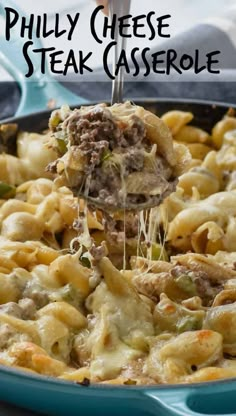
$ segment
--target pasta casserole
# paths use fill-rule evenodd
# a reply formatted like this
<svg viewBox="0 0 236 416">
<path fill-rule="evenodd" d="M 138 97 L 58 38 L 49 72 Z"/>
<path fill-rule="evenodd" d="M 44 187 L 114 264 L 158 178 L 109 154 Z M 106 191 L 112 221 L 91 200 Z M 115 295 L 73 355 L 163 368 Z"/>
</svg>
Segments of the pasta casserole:
<svg viewBox="0 0 236 416">
<path fill-rule="evenodd" d="M 236 377 L 236 118 L 232 110 L 208 132 L 195 125 L 193 113 L 173 110 L 159 118 L 140 107 L 127 103 L 110 107 L 100 105 L 73 111 L 66 106 L 52 113 L 47 131 L 40 133 L 19 132 L 16 125 L 0 125 L 0 316 L 0 364 L 36 374 L 82 383 L 102 383 L 118 385 L 140 385 L 201 382 Z M 16 139 L 17 154 L 8 153 L 7 144 Z"/>
</svg>

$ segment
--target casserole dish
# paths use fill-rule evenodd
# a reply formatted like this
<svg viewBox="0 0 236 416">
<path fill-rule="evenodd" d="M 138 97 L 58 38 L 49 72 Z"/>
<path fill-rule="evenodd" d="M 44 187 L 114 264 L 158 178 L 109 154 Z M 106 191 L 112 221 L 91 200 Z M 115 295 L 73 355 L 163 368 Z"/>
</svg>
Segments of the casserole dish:
<svg viewBox="0 0 236 416">
<path fill-rule="evenodd" d="M 47 414 L 54 415 L 97 415 L 108 416 L 112 414 L 117 416 L 134 415 L 139 416 L 144 415 L 175 416 L 232 415 L 236 415 L 236 403 L 234 399 L 236 386 L 235 379 L 186 385 L 159 385 L 145 387 L 135 386 L 116 387 L 101 385 L 94 385 L 90 386 L 23 373 L 11 368 L 0 367 L 0 400 L 4 400 L 16 405 Z M 227 111 L 231 106 L 227 104 L 183 100 L 179 101 L 171 100 L 157 100 L 144 99 L 135 101 L 147 109 L 160 115 L 171 109 L 192 111 L 195 115 L 195 122 L 205 130 L 209 130 Z M 3 122 L 17 123 L 20 129 L 39 132 L 47 127 L 50 111 L 45 111 L 14 117 Z M 78 101 L 79 106 L 83 100 L 81 97 Z"/>
</svg>

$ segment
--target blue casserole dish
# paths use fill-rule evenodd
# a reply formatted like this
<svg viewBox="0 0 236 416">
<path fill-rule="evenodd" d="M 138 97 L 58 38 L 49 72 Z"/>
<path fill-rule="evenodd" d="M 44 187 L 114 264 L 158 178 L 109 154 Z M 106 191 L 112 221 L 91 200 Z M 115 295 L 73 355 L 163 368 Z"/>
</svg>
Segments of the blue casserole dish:
<svg viewBox="0 0 236 416">
<path fill-rule="evenodd" d="M 0 399 L 22 407 L 49 415 L 64 416 L 152 416 L 171 416 L 236 415 L 236 379 L 218 381 L 188 385 L 122 386 L 90 385 L 84 385 L 41 376 L 36 376 L 13 369 L 0 366 Z M 159 115 L 169 110 L 174 109 L 193 112 L 195 116 L 194 123 L 208 131 L 227 111 L 231 106 L 221 103 L 214 103 L 184 100 L 180 101 L 170 100 L 157 100 L 143 99 L 134 101 Z M 50 111 L 44 111 L 22 116 L 18 116 L 4 121 L 18 123 L 20 128 L 29 131 L 41 131 L 47 127 Z M 81 97 L 78 101 L 78 105 L 87 104 Z"/>
</svg>

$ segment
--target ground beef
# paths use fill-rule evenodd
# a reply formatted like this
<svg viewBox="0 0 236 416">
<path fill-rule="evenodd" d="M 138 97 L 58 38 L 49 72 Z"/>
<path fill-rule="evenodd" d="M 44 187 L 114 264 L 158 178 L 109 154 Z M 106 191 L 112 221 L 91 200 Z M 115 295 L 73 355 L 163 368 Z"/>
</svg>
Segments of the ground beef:
<svg viewBox="0 0 236 416">
<path fill-rule="evenodd" d="M 108 203 L 111 198 L 111 204 L 116 199 L 117 201 L 121 200 L 123 203 L 124 195 L 119 193 L 122 187 L 122 182 L 123 178 L 125 178 L 131 173 L 135 171 L 142 171 L 144 164 L 144 153 L 140 150 L 130 148 L 128 152 L 126 151 L 125 153 L 121 151 L 122 155 L 122 169 L 118 164 L 117 166 L 108 163 L 102 167 L 98 167 L 93 170 L 90 186 L 90 191 L 89 195 L 94 198 L 98 198 Z"/>
<path fill-rule="evenodd" d="M 54 161 L 47 165 L 46 170 L 45 168 L 46 172 L 49 172 L 53 174 L 57 173 L 57 169 L 58 161 L 59 160 Z"/>
<path fill-rule="evenodd" d="M 176 189 L 177 180 L 171 180 L 172 171 L 166 162 L 154 155 L 148 155 L 144 152 L 151 153 L 152 144 L 146 138 L 146 129 L 143 121 L 134 115 L 123 120 L 115 117 L 104 105 L 98 105 L 94 107 L 78 109 L 73 112 L 57 126 L 56 137 L 62 137 L 69 145 L 69 152 L 73 153 L 77 150 L 84 161 L 81 173 L 78 168 L 78 173 L 70 177 L 70 187 L 76 196 L 79 188 L 81 195 L 87 192 L 89 184 L 89 194 L 85 196 L 90 198 L 89 202 L 91 206 L 94 204 L 102 209 L 106 206 L 108 211 L 124 209 L 135 210 L 139 204 L 140 209 L 159 205 L 170 193 Z M 153 188 L 157 190 L 155 195 L 145 184 L 140 191 L 137 180 L 137 192 L 133 189 L 134 177 L 128 178 L 131 173 L 135 174 L 141 172 L 147 176 L 152 173 L 155 179 Z M 48 169 L 55 172 L 55 164 L 51 164 Z M 124 185 L 127 184 L 127 192 Z"/>
<path fill-rule="evenodd" d="M 144 154 L 142 150 L 138 150 L 134 148 L 129 148 L 129 150 L 127 153 L 123 154 L 124 172 L 124 175 L 127 175 L 135 171 L 142 171 L 142 170 L 144 166 Z"/>
<path fill-rule="evenodd" d="M 204 273 L 201 274 L 200 271 L 196 276 L 194 280 L 195 284 L 196 284 L 197 290 L 199 296 L 203 301 L 203 305 L 207 306 L 211 306 L 212 303 L 215 297 L 223 288 L 221 284 L 213 284 L 213 282 L 209 280 L 208 276 Z"/>
<path fill-rule="evenodd" d="M 10 315 L 20 319 L 22 319 L 22 310 L 20 306 L 17 303 L 13 302 L 8 302 L 8 303 L 1 305 L 0 306 L 0 313 L 2 313 Z"/>
<path fill-rule="evenodd" d="M 179 265 L 176 266 L 171 269 L 171 274 L 172 276 L 177 278 L 181 276 L 182 275 L 187 275 L 189 273 L 189 269 L 186 268 L 186 267 Z"/>
<path fill-rule="evenodd" d="M 119 170 L 110 168 L 104 169 L 99 168 L 95 168 L 93 172 L 92 177 L 90 184 L 90 188 L 89 195 L 90 195 L 95 198 L 99 196 L 104 198 L 105 195 L 107 195 L 103 193 L 106 192 L 108 196 L 109 196 L 121 188 L 121 179 Z M 100 192 L 102 192 L 101 194 L 100 196 Z"/>
<path fill-rule="evenodd" d="M 49 297 L 47 293 L 43 288 L 36 284 L 29 282 L 28 283 L 25 288 L 23 293 L 23 297 L 26 298 L 31 299 L 34 303 L 36 308 L 39 309 L 45 306 L 49 303 Z"/>
<path fill-rule="evenodd" d="M 119 142 L 120 137 L 122 136 L 122 132 L 114 121 L 112 115 L 106 108 L 102 108 L 97 106 L 93 109 L 85 113 L 84 113 L 79 110 L 76 111 L 64 122 L 63 127 L 66 128 L 68 135 L 68 139 L 71 145 L 87 145 L 88 142 L 92 143 L 104 141 L 109 141 L 111 148 L 116 147 Z"/>
<path fill-rule="evenodd" d="M 27 342 L 32 341 L 32 340 L 28 334 L 19 332 L 9 324 L 4 324 L 0 325 L 0 350 L 8 349 L 8 348 L 16 342 Z"/>
<path fill-rule="evenodd" d="M 105 242 L 103 242 L 102 241 L 101 246 L 96 247 L 95 244 L 91 247 L 90 252 L 96 262 L 100 260 L 106 256 L 107 256 L 108 252 L 107 253 L 107 248 Z"/>
<path fill-rule="evenodd" d="M 10 315 L 15 317 L 15 318 L 27 320 L 30 319 L 34 319 L 34 316 L 36 311 L 36 307 L 34 302 L 32 299 L 24 298 L 20 300 L 19 300 L 18 304 L 14 302 L 9 302 L 0 306 L 0 313 L 2 313 Z"/>
<path fill-rule="evenodd" d="M 73 113 L 63 124 L 63 128 L 66 129 L 70 145 L 87 146 L 88 142 L 93 143 L 107 141 L 111 150 L 117 147 L 130 147 L 141 143 L 146 135 L 146 130 L 143 121 L 136 116 L 132 116 L 130 124 L 125 128 L 119 128 L 119 121 L 115 120 L 108 109 L 98 106 L 85 113 L 78 110 Z"/>
<path fill-rule="evenodd" d="M 136 116 L 132 115 L 132 123 L 124 130 L 123 134 L 124 138 L 122 142 L 124 147 L 135 146 L 141 143 L 145 137 L 146 135 L 146 131 L 145 126 L 141 119 L 140 119 Z"/>
<path fill-rule="evenodd" d="M 107 141 L 103 140 L 98 142 L 92 143 L 88 141 L 85 141 L 79 146 L 78 147 L 81 152 L 88 157 L 88 164 L 86 172 L 89 173 L 93 171 L 95 166 L 99 165 L 103 155 L 105 155 L 105 154 L 109 147 L 109 143 Z"/>
<path fill-rule="evenodd" d="M 124 221 L 120 220 L 115 220 L 111 217 L 110 216 L 106 216 L 104 222 L 104 226 L 106 234 L 107 235 L 117 236 L 120 232 L 124 233 Z M 139 219 L 137 215 L 129 214 L 127 214 L 125 220 L 126 220 L 125 225 L 125 230 L 126 238 L 134 238 L 138 236 Z"/>
<path fill-rule="evenodd" d="M 0 326 L 0 350 L 2 350 L 8 347 L 10 341 L 13 336 L 14 338 L 15 333 L 11 326 L 7 324 L 4 324 Z"/>
<path fill-rule="evenodd" d="M 24 298 L 19 301 L 19 305 L 22 311 L 22 319 L 29 320 L 30 320 L 34 319 L 36 311 L 36 306 L 33 300 L 28 298 Z"/>
<path fill-rule="evenodd" d="M 77 110 L 59 127 L 65 130 L 67 139 L 71 146 L 78 146 L 78 148 L 88 159 L 89 171 L 91 172 L 100 162 L 103 154 L 105 154 L 108 149 L 113 150 L 116 148 L 126 148 L 132 146 L 136 146 L 142 142 L 146 135 L 145 127 L 142 121 L 138 117 L 133 116 L 128 126 L 124 129 L 119 128 L 119 122 L 117 123 L 113 118 L 111 113 L 105 108 L 97 107 L 85 113 Z"/>
<path fill-rule="evenodd" d="M 109 148 L 113 149 L 119 142 L 122 135 L 122 132 L 114 121 L 110 112 L 104 108 L 105 109 L 97 107 L 96 108 L 85 113 L 83 113 L 78 110 L 71 115 L 63 124 L 63 128 L 65 128 L 70 146 L 78 146 L 78 148 L 82 153 L 88 157 L 88 161 L 90 172 L 100 163 L 102 156 Z"/>
<path fill-rule="evenodd" d="M 198 296 L 202 299 L 203 303 L 203 305 L 207 306 L 211 305 L 215 297 L 222 289 L 222 285 L 218 284 L 213 284 L 213 282 L 209 279 L 208 275 L 204 272 L 198 271 L 200 272 L 194 272 L 190 270 L 186 267 L 185 266 L 177 265 L 171 271 L 171 275 L 176 278 L 180 277 L 182 275 L 186 275 L 190 277 L 195 284 L 196 286 Z"/>
</svg>

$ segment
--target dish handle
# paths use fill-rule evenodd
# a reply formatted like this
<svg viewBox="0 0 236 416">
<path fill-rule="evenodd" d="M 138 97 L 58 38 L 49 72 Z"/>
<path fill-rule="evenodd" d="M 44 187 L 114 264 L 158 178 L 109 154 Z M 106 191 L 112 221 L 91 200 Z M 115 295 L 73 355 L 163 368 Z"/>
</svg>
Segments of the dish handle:
<svg viewBox="0 0 236 416">
<path fill-rule="evenodd" d="M 179 391 L 171 390 L 159 391 L 146 391 L 145 394 L 149 399 L 148 407 L 147 410 L 152 411 L 153 416 L 205 416 L 209 413 L 199 413 L 192 410 L 189 406 L 188 400 L 189 396 L 189 392 L 185 390 Z M 152 402 L 149 402 L 151 398 Z"/>
<path fill-rule="evenodd" d="M 43 111 L 48 109 L 50 103 L 54 103 L 53 107 L 58 107 L 64 104 L 74 105 L 87 104 L 87 100 L 74 94 L 65 88 L 50 75 L 47 67 L 44 75 L 41 74 L 41 61 L 40 54 L 32 54 L 29 56 L 34 67 L 34 74 L 29 78 L 25 78 L 28 71 L 28 66 L 23 54 L 23 48 L 26 40 L 14 33 L 12 29 L 10 41 L 7 41 L 2 35 L 0 38 L 0 42 L 1 46 L 0 51 L 0 63 L 19 85 L 21 92 L 21 100 L 16 115 L 19 116 L 29 114 L 33 112 Z M 0 16 L 6 17 L 5 7 L 16 10 L 21 15 L 26 16 L 26 14 L 17 4 L 16 6 L 12 0 L 1 0 L 0 9 Z M 39 49 L 43 47 L 41 41 L 33 35 L 34 49 Z M 15 15 L 13 10 L 11 13 L 12 20 Z"/>
</svg>

